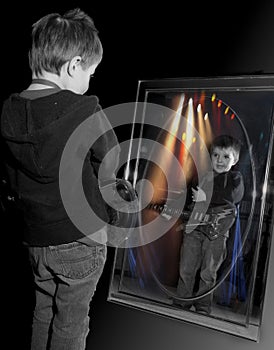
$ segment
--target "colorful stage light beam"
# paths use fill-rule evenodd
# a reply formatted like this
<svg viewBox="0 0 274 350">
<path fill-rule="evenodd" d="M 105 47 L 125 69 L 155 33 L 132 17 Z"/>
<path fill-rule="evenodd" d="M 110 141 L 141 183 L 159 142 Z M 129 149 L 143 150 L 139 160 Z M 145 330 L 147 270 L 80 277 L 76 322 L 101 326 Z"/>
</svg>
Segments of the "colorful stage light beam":
<svg viewBox="0 0 274 350">
<path fill-rule="evenodd" d="M 154 186 L 154 190 L 153 201 L 161 200 L 165 195 L 164 195 L 167 190 L 166 176 L 173 172 L 172 160 L 172 156 L 170 159 L 162 154 L 157 154 L 154 156 L 158 158 L 158 163 L 159 167 L 152 169 L 149 175 L 149 179 Z M 164 141 L 163 140 L 164 147 L 168 149 L 172 153 L 170 154 L 175 154 L 176 143 L 179 130 L 182 112 L 183 107 L 185 98 L 185 94 L 182 94 L 176 112 L 172 115 L 170 120 L 166 121 L 171 125 L 168 128 L 168 132 Z M 176 185 L 177 179 L 175 175 L 174 180 L 174 188 Z M 172 175 L 170 178 L 173 179 Z"/>
</svg>

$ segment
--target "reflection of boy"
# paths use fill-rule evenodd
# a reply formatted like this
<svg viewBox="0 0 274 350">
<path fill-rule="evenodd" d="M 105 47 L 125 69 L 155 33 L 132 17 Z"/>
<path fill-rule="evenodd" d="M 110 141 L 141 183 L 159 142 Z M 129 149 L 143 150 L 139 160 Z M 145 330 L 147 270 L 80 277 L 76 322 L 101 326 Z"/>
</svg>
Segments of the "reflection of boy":
<svg viewBox="0 0 274 350">
<path fill-rule="evenodd" d="M 190 233 L 185 232 L 181 249 L 179 279 L 177 287 L 177 295 L 181 298 L 189 298 L 201 295 L 207 292 L 216 284 L 217 272 L 226 257 L 226 242 L 229 232 L 217 235 L 216 239 L 211 240 L 203 233 L 202 228 L 198 226 Z M 232 171 L 231 168 L 239 161 L 240 146 L 240 142 L 231 136 L 223 135 L 216 137 L 210 148 L 210 153 L 213 171 L 213 177 L 206 175 L 197 189 L 192 188 L 192 197 L 194 202 L 198 202 L 202 205 L 204 204 L 210 208 L 223 205 L 229 203 L 234 205 L 240 202 L 244 193 L 244 187 L 242 175 L 239 171 Z M 180 301 L 180 305 L 188 309 L 194 304 L 197 311 L 209 314 L 211 312 L 211 308 L 213 293 L 210 293 L 193 301 Z M 194 292 L 197 271 L 200 270 L 199 275 L 198 291 Z M 213 195 L 210 196 L 211 190 Z"/>
</svg>

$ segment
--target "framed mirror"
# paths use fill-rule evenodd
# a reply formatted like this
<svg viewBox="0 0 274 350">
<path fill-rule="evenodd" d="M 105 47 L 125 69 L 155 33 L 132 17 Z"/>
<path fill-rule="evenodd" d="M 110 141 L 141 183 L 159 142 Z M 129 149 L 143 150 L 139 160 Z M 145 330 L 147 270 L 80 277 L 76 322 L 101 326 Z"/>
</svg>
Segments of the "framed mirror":
<svg viewBox="0 0 274 350">
<path fill-rule="evenodd" d="M 125 245 L 116 248 L 108 297 L 109 301 L 190 323 L 225 332 L 259 342 L 262 319 L 273 228 L 274 163 L 273 155 L 273 128 L 274 76 L 237 76 L 229 77 L 165 79 L 139 81 L 136 106 L 133 120 L 128 160 L 121 171 L 122 177 L 132 183 L 139 199 L 138 218 Z"/>
</svg>

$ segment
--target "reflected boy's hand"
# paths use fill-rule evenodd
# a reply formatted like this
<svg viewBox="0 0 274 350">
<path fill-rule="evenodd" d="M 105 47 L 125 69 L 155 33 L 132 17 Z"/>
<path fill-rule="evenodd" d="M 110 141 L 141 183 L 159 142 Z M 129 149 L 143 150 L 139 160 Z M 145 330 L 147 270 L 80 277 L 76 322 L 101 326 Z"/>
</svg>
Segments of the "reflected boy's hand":
<svg viewBox="0 0 274 350">
<path fill-rule="evenodd" d="M 197 185 L 197 189 L 193 188 L 191 189 L 192 191 L 192 200 L 195 202 L 199 202 L 206 201 L 206 193 L 198 186 Z"/>
</svg>

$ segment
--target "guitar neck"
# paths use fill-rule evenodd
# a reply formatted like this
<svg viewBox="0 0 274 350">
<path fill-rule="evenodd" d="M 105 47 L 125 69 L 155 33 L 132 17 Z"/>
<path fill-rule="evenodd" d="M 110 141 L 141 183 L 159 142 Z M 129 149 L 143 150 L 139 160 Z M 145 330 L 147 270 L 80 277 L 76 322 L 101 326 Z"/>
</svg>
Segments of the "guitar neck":
<svg viewBox="0 0 274 350">
<path fill-rule="evenodd" d="M 184 220 L 188 220 L 190 216 L 190 212 L 186 211 L 183 211 L 182 209 L 170 207 L 164 204 L 150 203 L 147 208 L 150 209 L 152 209 L 160 213 L 163 213 L 169 215 L 173 217 L 181 218 Z"/>
<path fill-rule="evenodd" d="M 199 226 L 199 231 L 203 227 L 201 232 L 205 234 L 210 240 L 216 239 L 219 235 L 224 234 L 231 228 L 235 220 L 237 214 L 237 210 L 234 204 L 228 204 L 213 207 L 204 212 L 203 211 L 199 212 L 195 210 L 191 212 L 178 209 L 179 208 L 170 207 L 165 204 L 150 203 L 146 208 L 154 210 L 160 213 L 164 213 L 168 215 L 180 218 L 187 223 L 188 228 L 195 227 Z"/>
</svg>

